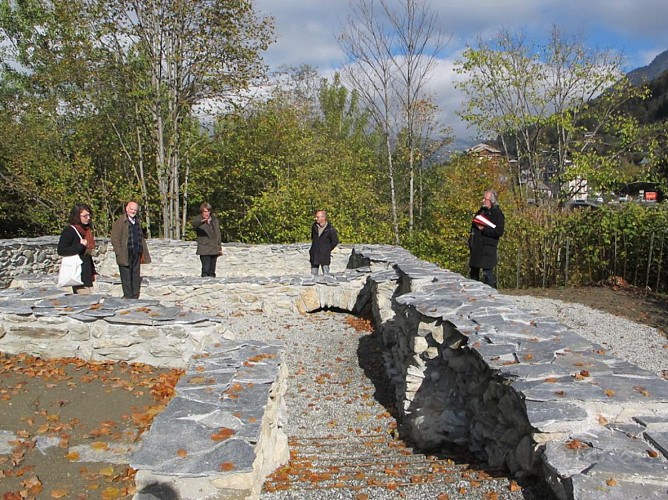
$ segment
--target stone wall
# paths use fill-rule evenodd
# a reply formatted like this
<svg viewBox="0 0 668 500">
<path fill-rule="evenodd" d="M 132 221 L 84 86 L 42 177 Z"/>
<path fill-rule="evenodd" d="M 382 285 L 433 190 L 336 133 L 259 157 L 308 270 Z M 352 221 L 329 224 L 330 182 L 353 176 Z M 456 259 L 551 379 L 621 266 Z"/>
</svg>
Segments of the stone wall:
<svg viewBox="0 0 668 500">
<path fill-rule="evenodd" d="M 593 498 L 604 494 L 613 498 L 643 498 L 664 497 L 668 491 L 668 382 L 619 359 L 608 356 L 603 349 L 578 336 L 554 320 L 522 310 L 489 287 L 420 260 L 398 247 L 372 245 L 344 246 L 335 254 L 330 277 L 309 276 L 308 245 L 225 245 L 217 278 L 201 278 L 193 243 L 150 240 L 154 263 L 142 269 L 145 280 L 141 295 L 168 308 L 183 307 L 212 321 L 240 309 L 261 309 L 267 314 L 288 314 L 332 307 L 357 312 L 369 310 L 385 345 L 385 361 L 403 416 L 402 426 L 421 447 L 434 450 L 452 442 L 465 446 L 494 467 L 506 468 L 518 477 L 535 476 L 546 478 L 559 498 Z M 13 280 L 13 288 L 44 288 L 53 283 L 54 275 L 45 275 L 37 260 L 26 258 L 30 245 L 24 241 L 15 247 L 24 257 L 14 260 L 14 277 L 21 267 L 23 276 Z M 101 251 L 97 290 L 113 297 L 121 294 L 112 251 Z M 31 319 L 32 328 L 48 328 L 57 321 L 50 315 Z M 48 252 L 40 238 L 33 253 Z M 81 329 L 64 327 L 68 335 Z"/>
<path fill-rule="evenodd" d="M 20 238 L 8 240 L 0 240 L 0 288 L 7 287 L 15 277 L 33 274 L 57 274 L 60 261 L 57 251 L 58 236 L 46 236 L 38 238 Z M 106 260 L 107 244 L 108 240 L 99 239 L 95 257 L 95 261 Z"/>
<path fill-rule="evenodd" d="M 436 449 L 453 442 L 466 447 L 492 466 L 509 470 L 518 477 L 537 476 L 545 479 L 559 498 L 665 498 L 668 492 L 668 382 L 629 363 L 607 355 L 603 348 L 578 336 L 552 319 L 522 310 L 489 287 L 436 267 L 395 248 L 361 247 L 353 258 L 380 268 L 369 276 L 374 319 L 386 345 L 385 360 L 403 416 L 402 426 L 423 449 Z M 393 261 L 393 272 L 377 264 Z"/>
</svg>

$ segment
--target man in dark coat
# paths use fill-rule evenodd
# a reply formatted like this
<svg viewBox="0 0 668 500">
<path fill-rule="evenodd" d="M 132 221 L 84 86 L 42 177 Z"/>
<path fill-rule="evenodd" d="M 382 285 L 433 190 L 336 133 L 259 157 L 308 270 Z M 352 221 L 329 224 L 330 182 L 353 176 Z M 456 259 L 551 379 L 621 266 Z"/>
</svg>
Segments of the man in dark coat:
<svg viewBox="0 0 668 500">
<path fill-rule="evenodd" d="M 504 215 L 497 203 L 497 192 L 488 189 L 483 195 L 482 206 L 473 219 L 469 240 L 470 258 L 469 262 L 470 272 L 470 278 L 480 281 L 480 270 L 483 270 L 483 282 L 496 289 L 496 280 L 493 270 L 497 263 L 497 250 L 499 239 L 503 234 L 505 220 Z"/>
<path fill-rule="evenodd" d="M 315 221 L 311 229 L 311 236 L 312 242 L 309 253 L 310 254 L 311 274 L 318 275 L 320 266 L 325 275 L 329 274 L 329 268 L 331 261 L 331 255 L 332 251 L 339 243 L 337 231 L 327 220 L 327 213 L 323 210 L 318 210 L 315 215 Z"/>
</svg>

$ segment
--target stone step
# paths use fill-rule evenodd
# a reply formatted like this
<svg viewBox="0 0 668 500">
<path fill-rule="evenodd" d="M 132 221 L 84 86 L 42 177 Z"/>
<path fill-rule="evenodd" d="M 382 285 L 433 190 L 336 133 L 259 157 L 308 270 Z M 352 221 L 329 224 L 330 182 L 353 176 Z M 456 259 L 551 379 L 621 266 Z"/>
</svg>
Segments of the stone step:
<svg viewBox="0 0 668 500">
<path fill-rule="evenodd" d="M 508 491 L 508 479 L 497 479 L 487 472 L 473 468 L 466 462 L 456 463 L 453 459 L 413 452 L 405 443 L 388 435 L 379 434 L 363 436 L 333 436 L 314 438 L 292 438 L 289 442 L 291 461 L 273 473 L 264 483 L 262 498 L 272 498 L 288 491 L 290 498 L 306 497 L 311 498 L 341 498 L 344 492 L 356 495 L 375 490 L 383 489 L 401 496 L 406 495 L 407 490 L 423 490 L 427 485 L 432 491 L 439 491 L 446 485 L 461 490 L 472 491 L 478 489 Z M 419 498 L 423 494 L 415 492 L 415 497 Z"/>
</svg>

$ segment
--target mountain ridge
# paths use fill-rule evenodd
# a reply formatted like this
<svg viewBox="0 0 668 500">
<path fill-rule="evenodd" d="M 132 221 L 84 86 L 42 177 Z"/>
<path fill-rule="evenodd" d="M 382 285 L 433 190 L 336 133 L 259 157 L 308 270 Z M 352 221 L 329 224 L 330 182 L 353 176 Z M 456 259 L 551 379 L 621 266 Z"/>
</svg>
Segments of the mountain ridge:
<svg viewBox="0 0 668 500">
<path fill-rule="evenodd" d="M 630 82 L 634 85 L 646 84 L 660 77 L 664 72 L 668 71 L 668 50 L 666 50 L 654 58 L 650 64 L 633 70 L 627 73 L 627 76 Z"/>
</svg>

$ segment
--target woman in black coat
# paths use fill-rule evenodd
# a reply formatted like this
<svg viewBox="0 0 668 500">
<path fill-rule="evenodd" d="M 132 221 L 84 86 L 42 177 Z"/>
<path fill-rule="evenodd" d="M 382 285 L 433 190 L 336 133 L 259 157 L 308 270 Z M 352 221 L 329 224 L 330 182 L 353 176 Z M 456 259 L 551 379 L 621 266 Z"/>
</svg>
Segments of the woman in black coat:
<svg viewBox="0 0 668 500">
<path fill-rule="evenodd" d="M 92 256 L 95 245 L 95 241 L 92 228 L 92 212 L 90 206 L 81 203 L 75 205 L 72 210 L 69 217 L 69 225 L 63 229 L 59 240 L 57 252 L 61 256 L 79 255 L 82 260 L 82 285 L 73 287 L 73 293 L 82 294 L 88 294 L 92 293 L 93 283 L 97 274 Z"/>
</svg>

